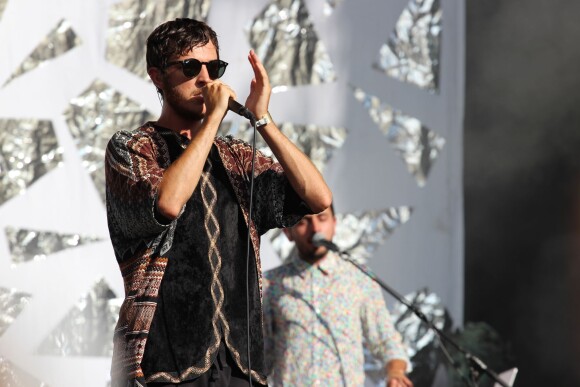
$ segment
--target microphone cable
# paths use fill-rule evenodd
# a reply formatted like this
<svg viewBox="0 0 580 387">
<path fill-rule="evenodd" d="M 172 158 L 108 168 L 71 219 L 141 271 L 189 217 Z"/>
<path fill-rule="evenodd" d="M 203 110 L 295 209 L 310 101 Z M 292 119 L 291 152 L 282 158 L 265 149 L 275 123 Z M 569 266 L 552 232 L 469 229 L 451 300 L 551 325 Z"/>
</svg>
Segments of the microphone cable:
<svg viewBox="0 0 580 387">
<path fill-rule="evenodd" d="M 251 343 L 250 335 L 250 292 L 249 285 L 250 265 L 251 231 L 251 225 L 253 213 L 253 203 L 254 181 L 256 150 L 256 143 L 257 121 L 254 115 L 247 108 L 236 101 L 231 97 L 228 102 L 228 109 L 249 120 L 253 128 L 253 132 L 251 145 L 252 149 L 251 171 L 250 180 L 249 205 L 247 226 L 248 228 L 247 233 L 246 268 L 246 311 L 247 333 L 247 346 L 248 368 L 248 378 L 249 386 L 252 387 L 250 343 Z M 259 268 L 256 265 L 256 275 L 258 276 L 257 269 Z M 257 255 L 259 252 L 255 252 Z"/>
<path fill-rule="evenodd" d="M 253 211 L 254 174 L 255 169 L 256 147 L 256 138 L 257 126 L 255 117 L 250 112 L 250 117 L 248 117 L 253 128 L 252 140 L 251 144 L 252 150 L 251 171 L 250 180 L 250 201 L 249 206 L 247 240 L 246 263 L 246 308 L 247 330 L 247 347 L 248 369 L 248 378 L 249 386 L 252 387 L 252 379 L 251 374 L 252 370 L 251 366 L 250 343 L 251 343 L 250 336 L 250 292 L 249 288 L 250 262 L 251 232 L 250 233 Z M 256 271 L 259 269 L 256 265 Z"/>
</svg>

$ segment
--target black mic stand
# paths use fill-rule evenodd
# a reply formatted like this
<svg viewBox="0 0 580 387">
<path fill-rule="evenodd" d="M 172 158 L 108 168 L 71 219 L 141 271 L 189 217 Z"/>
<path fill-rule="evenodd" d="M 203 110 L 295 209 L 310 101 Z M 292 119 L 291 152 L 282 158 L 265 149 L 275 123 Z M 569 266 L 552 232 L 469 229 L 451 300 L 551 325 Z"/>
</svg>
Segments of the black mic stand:
<svg viewBox="0 0 580 387">
<path fill-rule="evenodd" d="M 349 262 L 378 284 L 395 298 L 409 309 L 422 321 L 441 338 L 442 338 L 461 353 L 469 363 L 470 374 L 470 378 L 467 382 L 469 386 L 478 387 L 477 380 L 482 373 L 486 373 L 497 383 L 504 387 L 511 387 L 507 383 L 500 379 L 498 375 L 493 370 L 489 369 L 485 363 L 479 358 L 463 348 L 446 334 L 434 325 L 420 310 L 410 303 L 400 294 L 386 284 L 379 278 L 368 268 L 352 259 L 350 254 L 337 248 L 333 248 L 334 244 L 327 246 L 330 250 L 335 250 L 341 258 Z M 456 363 L 452 362 L 453 367 L 461 374 Z"/>
</svg>

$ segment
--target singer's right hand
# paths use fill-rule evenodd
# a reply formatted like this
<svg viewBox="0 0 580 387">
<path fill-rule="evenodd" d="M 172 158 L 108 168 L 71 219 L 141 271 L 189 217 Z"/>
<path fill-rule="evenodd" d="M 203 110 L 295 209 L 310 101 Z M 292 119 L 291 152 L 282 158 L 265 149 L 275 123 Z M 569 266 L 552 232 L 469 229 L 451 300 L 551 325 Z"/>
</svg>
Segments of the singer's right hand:
<svg viewBox="0 0 580 387">
<path fill-rule="evenodd" d="M 217 118 L 221 121 L 227 112 L 229 99 L 231 98 L 235 99 L 237 94 L 227 85 L 216 79 L 215 81 L 208 83 L 201 89 L 204 98 L 204 102 L 206 109 L 206 117 L 212 116 Z"/>
</svg>

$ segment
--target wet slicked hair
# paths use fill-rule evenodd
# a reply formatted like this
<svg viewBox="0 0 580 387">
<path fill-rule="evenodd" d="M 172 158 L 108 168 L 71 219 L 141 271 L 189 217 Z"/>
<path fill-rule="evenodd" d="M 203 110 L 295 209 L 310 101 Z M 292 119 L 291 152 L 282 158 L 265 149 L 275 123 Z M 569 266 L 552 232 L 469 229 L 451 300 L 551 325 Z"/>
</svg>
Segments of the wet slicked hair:
<svg viewBox="0 0 580 387">
<path fill-rule="evenodd" d="M 219 57 L 219 48 L 217 35 L 214 30 L 205 23 L 205 22 L 187 18 L 179 18 L 166 22 L 160 25 L 151 33 L 147 39 L 147 49 L 146 53 L 147 69 L 154 67 L 161 69 L 165 68 L 168 61 L 175 56 L 180 56 L 190 51 L 195 47 L 207 45 L 210 41 L 214 44 Z"/>
</svg>

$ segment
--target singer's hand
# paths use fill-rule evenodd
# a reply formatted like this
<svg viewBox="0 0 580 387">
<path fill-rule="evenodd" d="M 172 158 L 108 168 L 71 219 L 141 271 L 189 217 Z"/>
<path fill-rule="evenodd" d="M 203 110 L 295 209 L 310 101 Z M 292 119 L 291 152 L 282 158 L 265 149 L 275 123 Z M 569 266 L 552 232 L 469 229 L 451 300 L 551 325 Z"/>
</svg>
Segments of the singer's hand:
<svg viewBox="0 0 580 387">
<path fill-rule="evenodd" d="M 227 85 L 218 80 L 216 80 L 207 84 L 201 89 L 204 97 L 204 103 L 206 107 L 206 116 L 217 116 L 221 121 L 227 112 L 229 99 L 231 98 L 235 99 L 237 94 Z"/>
<path fill-rule="evenodd" d="M 248 59 L 254 72 L 254 77 L 251 82 L 250 89 L 250 93 L 246 101 L 245 106 L 259 119 L 268 112 L 269 101 L 271 93 L 271 88 L 267 72 L 255 52 L 252 49 L 248 55 Z"/>
</svg>

